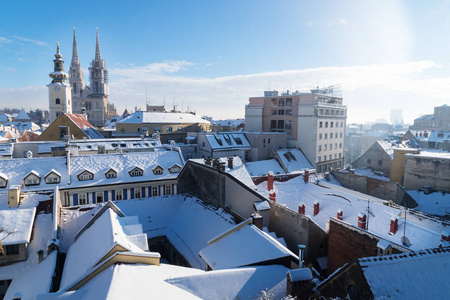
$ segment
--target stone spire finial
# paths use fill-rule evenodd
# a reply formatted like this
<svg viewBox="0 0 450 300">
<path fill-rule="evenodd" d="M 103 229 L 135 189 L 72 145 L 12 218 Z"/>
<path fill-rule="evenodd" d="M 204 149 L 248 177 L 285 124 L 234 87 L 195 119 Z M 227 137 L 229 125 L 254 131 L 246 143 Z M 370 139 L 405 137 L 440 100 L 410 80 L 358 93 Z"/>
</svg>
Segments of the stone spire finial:
<svg viewBox="0 0 450 300">
<path fill-rule="evenodd" d="M 72 59 L 71 66 L 79 66 L 80 64 L 78 55 L 77 44 L 76 40 L 75 27 L 73 29 L 73 48 Z"/>
<path fill-rule="evenodd" d="M 96 45 L 95 60 L 101 60 L 101 56 L 100 51 L 99 40 L 98 29 L 97 27 L 96 40 Z"/>
</svg>

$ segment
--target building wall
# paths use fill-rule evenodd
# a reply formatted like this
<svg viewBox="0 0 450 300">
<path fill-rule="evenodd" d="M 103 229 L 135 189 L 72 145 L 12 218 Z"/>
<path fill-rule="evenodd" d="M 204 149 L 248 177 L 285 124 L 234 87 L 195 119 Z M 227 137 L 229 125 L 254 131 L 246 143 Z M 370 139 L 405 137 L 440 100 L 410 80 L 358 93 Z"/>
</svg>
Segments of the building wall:
<svg viewBox="0 0 450 300">
<path fill-rule="evenodd" d="M 416 149 L 395 149 L 394 147 L 394 154 L 392 162 L 391 161 L 390 182 L 393 183 L 397 182 L 401 185 L 403 185 L 404 175 L 404 166 L 405 154 L 412 153 L 420 153 L 420 150 Z"/>
<path fill-rule="evenodd" d="M 369 167 L 373 170 L 382 172 L 388 175 L 390 174 L 391 163 L 392 161 L 391 156 L 387 154 L 385 150 L 380 146 L 378 142 L 374 143 L 366 152 L 352 163 L 353 168 L 362 168 Z"/>
<path fill-rule="evenodd" d="M 50 125 L 37 139 L 37 141 L 57 141 L 61 140 L 60 136 L 59 127 L 62 126 L 66 126 L 70 128 L 70 135 L 77 139 L 82 139 L 86 136 L 82 130 L 76 126 L 66 115 L 61 115 L 54 121 Z"/>
<path fill-rule="evenodd" d="M 327 272 L 329 275 L 341 267 L 355 259 L 370 256 L 377 256 L 377 245 L 380 240 L 379 237 L 369 233 L 365 230 L 353 226 L 341 221 L 331 218 L 328 236 L 328 267 Z M 393 254 L 401 253 L 410 251 L 409 249 L 393 245 Z M 344 212 L 344 219 L 345 217 L 345 210 Z M 395 234 L 402 234 L 398 232 Z"/>
<path fill-rule="evenodd" d="M 27 244 L 18 244 L 18 249 L 19 253 L 17 254 L 11 255 L 11 253 L 9 256 L 6 250 L 7 246 L 6 245 L 2 245 L 3 251 L 3 255 L 0 256 L 0 266 L 9 264 L 21 261 L 23 261 L 27 260 L 28 256 L 27 248 Z"/>
<path fill-rule="evenodd" d="M 427 157 L 414 155 L 405 155 L 404 182 L 404 186 L 406 190 L 411 190 L 418 189 L 424 186 L 430 186 L 433 190 L 446 192 L 450 192 L 450 158 Z"/>
<path fill-rule="evenodd" d="M 272 158 L 271 150 L 274 149 L 279 148 L 283 149 L 287 147 L 286 140 L 286 133 L 280 133 L 258 132 L 246 132 L 244 133 L 252 147 L 252 153 L 249 158 L 249 161 L 256 161 L 270 159 Z"/>
</svg>

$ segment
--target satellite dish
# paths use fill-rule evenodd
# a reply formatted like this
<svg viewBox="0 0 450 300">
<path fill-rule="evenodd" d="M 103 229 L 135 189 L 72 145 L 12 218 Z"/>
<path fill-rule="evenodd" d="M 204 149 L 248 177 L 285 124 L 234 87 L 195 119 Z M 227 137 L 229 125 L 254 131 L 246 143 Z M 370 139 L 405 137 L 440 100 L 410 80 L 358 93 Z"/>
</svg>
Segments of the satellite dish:
<svg viewBox="0 0 450 300">
<path fill-rule="evenodd" d="M 410 241 L 406 236 L 402 236 L 401 239 L 402 244 L 407 247 L 410 247 L 411 245 Z"/>
</svg>

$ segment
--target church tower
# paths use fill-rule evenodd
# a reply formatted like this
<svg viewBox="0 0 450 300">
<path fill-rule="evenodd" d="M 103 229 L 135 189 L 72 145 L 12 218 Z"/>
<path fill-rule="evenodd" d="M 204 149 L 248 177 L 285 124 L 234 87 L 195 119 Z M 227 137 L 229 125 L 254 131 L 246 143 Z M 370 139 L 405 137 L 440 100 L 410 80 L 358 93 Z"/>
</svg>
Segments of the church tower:
<svg viewBox="0 0 450 300">
<path fill-rule="evenodd" d="M 52 82 L 46 86 L 49 88 L 49 105 L 50 123 L 54 121 L 61 113 L 72 113 L 71 98 L 71 86 L 65 81 L 70 77 L 64 71 L 62 56 L 59 49 L 59 43 L 57 43 L 57 53 L 53 56 L 55 56 L 54 63 L 54 71 L 48 75 L 52 78 Z"/>
<path fill-rule="evenodd" d="M 90 95 L 102 95 L 106 96 L 109 94 L 108 71 L 106 67 L 105 61 L 101 59 L 100 49 L 99 42 L 98 28 L 97 27 L 95 57 L 92 61 L 89 69 L 90 75 Z"/>
<path fill-rule="evenodd" d="M 69 72 L 70 80 L 69 78 L 70 85 L 72 88 L 72 97 L 73 99 L 77 98 L 81 98 L 83 95 L 84 83 L 83 78 L 83 74 L 78 55 L 77 45 L 75 32 L 75 28 L 74 27 L 73 36 L 73 49 L 71 65 L 70 64 Z"/>
</svg>

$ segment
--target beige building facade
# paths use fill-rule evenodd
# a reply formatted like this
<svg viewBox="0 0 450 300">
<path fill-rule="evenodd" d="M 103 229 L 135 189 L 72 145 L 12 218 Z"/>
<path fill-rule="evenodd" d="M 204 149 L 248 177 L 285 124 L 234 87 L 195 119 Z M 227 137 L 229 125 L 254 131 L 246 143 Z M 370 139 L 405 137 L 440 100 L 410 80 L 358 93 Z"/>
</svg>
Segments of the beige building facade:
<svg viewBox="0 0 450 300">
<path fill-rule="evenodd" d="M 344 166 L 344 141 L 347 112 L 347 107 L 343 105 L 342 97 L 334 95 L 326 89 L 315 89 L 308 93 L 297 92 L 293 93 L 286 92 L 279 95 L 278 91 L 266 91 L 263 97 L 251 97 L 245 109 L 245 117 L 246 131 L 281 132 L 285 132 L 287 136 L 287 147 L 300 148 L 319 173 Z"/>
</svg>

